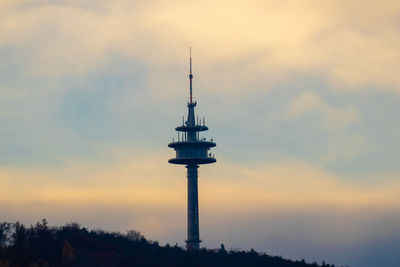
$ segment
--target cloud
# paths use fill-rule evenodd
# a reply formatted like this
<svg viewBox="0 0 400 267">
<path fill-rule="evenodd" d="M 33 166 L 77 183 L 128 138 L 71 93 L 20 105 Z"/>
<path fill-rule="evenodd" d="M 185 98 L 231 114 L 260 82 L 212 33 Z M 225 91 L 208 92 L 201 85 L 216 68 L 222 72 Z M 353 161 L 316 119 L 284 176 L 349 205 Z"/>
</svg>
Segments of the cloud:
<svg viewBox="0 0 400 267">
<path fill-rule="evenodd" d="M 337 129 L 337 128 L 341 129 L 345 128 L 354 123 L 360 120 L 359 116 L 356 110 L 350 107 L 340 108 L 335 107 L 328 104 L 322 100 L 319 96 L 314 93 L 308 92 L 303 92 L 290 103 L 288 113 L 289 117 L 298 117 L 308 113 L 320 114 L 324 117 L 322 122 L 321 127 L 328 130 Z"/>
<path fill-rule="evenodd" d="M 330 136 L 324 143 L 324 153 L 319 157 L 325 164 L 339 160 L 350 160 L 371 151 L 376 151 L 379 147 L 369 141 L 365 135 L 351 129 L 358 129 L 355 126 L 363 124 L 363 119 L 356 109 L 349 105 L 337 107 L 327 103 L 320 96 L 315 93 L 305 91 L 291 101 L 288 105 L 287 117 L 291 120 L 298 120 L 307 118 L 313 120 L 314 128 L 310 131 L 320 131 Z"/>
<path fill-rule="evenodd" d="M 397 76 L 400 61 L 398 19 L 399 5 L 393 2 L 369 1 L 338 1 L 332 2 L 308 1 L 304 2 L 288 1 L 281 3 L 270 1 L 207 1 L 143 2 L 120 1 L 109 2 L 98 1 L 95 6 L 86 1 L 76 1 L 68 3 L 42 1 L 38 5 L 28 0 L 5 5 L 0 25 L 0 45 L 15 48 L 15 53 L 27 59 L 26 72 L 30 75 L 52 75 L 84 74 L 98 67 L 111 52 L 116 52 L 144 62 L 153 68 L 161 68 L 164 72 L 174 61 L 181 66 L 186 65 L 186 58 L 182 56 L 190 43 L 195 47 L 194 53 L 201 73 L 220 82 L 220 90 L 245 90 L 241 87 L 230 88 L 235 84 L 248 83 L 255 78 L 275 83 L 284 79 L 293 73 L 310 74 L 324 78 L 336 88 L 360 89 L 373 86 L 388 90 L 398 91 L 400 81 Z"/>
<path fill-rule="evenodd" d="M 272 164 L 260 164 L 256 166 L 221 166 L 212 174 L 206 174 L 212 178 L 202 182 L 208 184 L 205 199 L 210 201 L 210 206 L 225 208 L 230 206 L 235 209 L 249 211 L 265 207 L 278 209 L 283 208 L 293 208 L 298 210 L 324 206 L 347 208 L 362 207 L 375 204 L 390 205 L 398 205 L 399 198 L 395 196 L 395 190 L 391 190 L 392 183 L 396 184 L 395 175 L 382 175 L 382 184 L 366 184 L 362 186 L 346 182 L 336 176 L 319 169 L 300 162 L 284 162 Z M 227 183 L 231 186 L 222 186 Z M 217 198 L 221 203 L 215 202 Z M 226 171 L 232 169 L 231 173 Z M 375 177 L 380 176 L 375 173 Z"/>
</svg>

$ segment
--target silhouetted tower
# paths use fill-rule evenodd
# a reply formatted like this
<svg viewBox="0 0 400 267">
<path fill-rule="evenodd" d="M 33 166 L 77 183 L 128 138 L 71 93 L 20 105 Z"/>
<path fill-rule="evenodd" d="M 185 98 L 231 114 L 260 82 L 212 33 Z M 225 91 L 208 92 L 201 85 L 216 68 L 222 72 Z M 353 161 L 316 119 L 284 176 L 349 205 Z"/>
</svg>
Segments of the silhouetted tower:
<svg viewBox="0 0 400 267">
<path fill-rule="evenodd" d="M 197 102 L 193 102 L 192 95 L 192 81 L 193 77 L 192 70 L 192 63 L 191 52 L 190 54 L 190 72 L 189 76 L 190 84 L 190 98 L 187 105 L 188 109 L 188 115 L 186 121 L 183 120 L 182 125 L 175 128 L 178 133 L 178 140 L 168 144 L 169 147 L 173 148 L 176 152 L 176 158 L 169 159 L 169 163 L 176 164 L 186 165 L 187 170 L 188 188 L 188 218 L 187 239 L 186 241 L 188 249 L 199 249 L 199 243 L 201 242 L 199 238 L 199 222 L 198 199 L 198 169 L 200 164 L 207 164 L 216 162 L 216 160 L 210 152 L 210 148 L 216 146 L 216 143 L 212 139 L 208 141 L 204 138 L 199 138 L 199 132 L 208 130 L 208 128 L 205 124 L 205 119 L 195 121 L 194 107 L 196 106 Z"/>
</svg>

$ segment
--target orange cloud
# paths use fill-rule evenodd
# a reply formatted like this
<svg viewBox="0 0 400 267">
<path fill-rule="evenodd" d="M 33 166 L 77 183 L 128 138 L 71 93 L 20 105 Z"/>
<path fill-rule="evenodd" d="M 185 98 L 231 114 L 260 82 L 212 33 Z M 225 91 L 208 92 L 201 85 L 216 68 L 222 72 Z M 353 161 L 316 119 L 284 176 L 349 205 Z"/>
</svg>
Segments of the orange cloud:
<svg viewBox="0 0 400 267">
<path fill-rule="evenodd" d="M 167 155 L 163 153 L 147 155 L 149 159 L 143 159 L 132 157 L 105 164 L 85 163 L 71 163 L 59 169 L 51 168 L 47 169 L 27 168 L 22 169 L 8 168 L 3 167 L 0 172 L 1 194 L 2 202 L 24 202 L 37 201 L 53 203 L 80 203 L 129 204 L 164 207 L 184 207 L 186 202 L 186 181 L 185 168 L 170 166 L 166 163 Z M 221 162 L 217 167 L 213 166 L 200 168 L 200 193 L 201 205 L 213 209 L 238 210 L 246 211 L 262 208 L 296 207 L 300 209 L 316 206 L 353 207 L 361 207 L 371 205 L 391 206 L 400 204 L 398 185 L 394 175 L 382 174 L 381 183 L 368 185 L 346 182 L 341 178 L 303 163 L 295 162 L 286 162 L 253 166 L 244 166 Z"/>
</svg>

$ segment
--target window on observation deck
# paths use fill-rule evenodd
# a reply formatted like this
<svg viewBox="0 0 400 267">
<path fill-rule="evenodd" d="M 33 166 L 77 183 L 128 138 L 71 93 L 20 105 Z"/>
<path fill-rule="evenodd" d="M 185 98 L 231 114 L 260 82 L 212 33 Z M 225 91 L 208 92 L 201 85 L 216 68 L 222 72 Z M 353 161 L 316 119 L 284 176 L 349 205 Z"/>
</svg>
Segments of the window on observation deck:
<svg viewBox="0 0 400 267">
<path fill-rule="evenodd" d="M 206 148 L 195 148 L 197 149 L 189 148 L 181 148 L 176 150 L 176 157 L 178 158 L 193 157 L 206 158 L 208 157 L 207 152 L 210 149 Z"/>
</svg>

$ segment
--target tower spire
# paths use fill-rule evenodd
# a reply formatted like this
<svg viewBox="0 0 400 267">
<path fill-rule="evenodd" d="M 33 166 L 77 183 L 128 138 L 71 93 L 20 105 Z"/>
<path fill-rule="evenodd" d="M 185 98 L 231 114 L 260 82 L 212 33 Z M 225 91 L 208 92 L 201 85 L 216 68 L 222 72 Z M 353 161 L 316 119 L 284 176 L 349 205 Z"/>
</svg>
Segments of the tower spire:
<svg viewBox="0 0 400 267">
<path fill-rule="evenodd" d="M 192 70 L 192 62 L 191 51 L 192 47 L 190 47 L 190 72 L 189 76 L 190 84 L 190 104 L 194 103 L 192 101 L 192 81 L 193 77 Z"/>
</svg>

